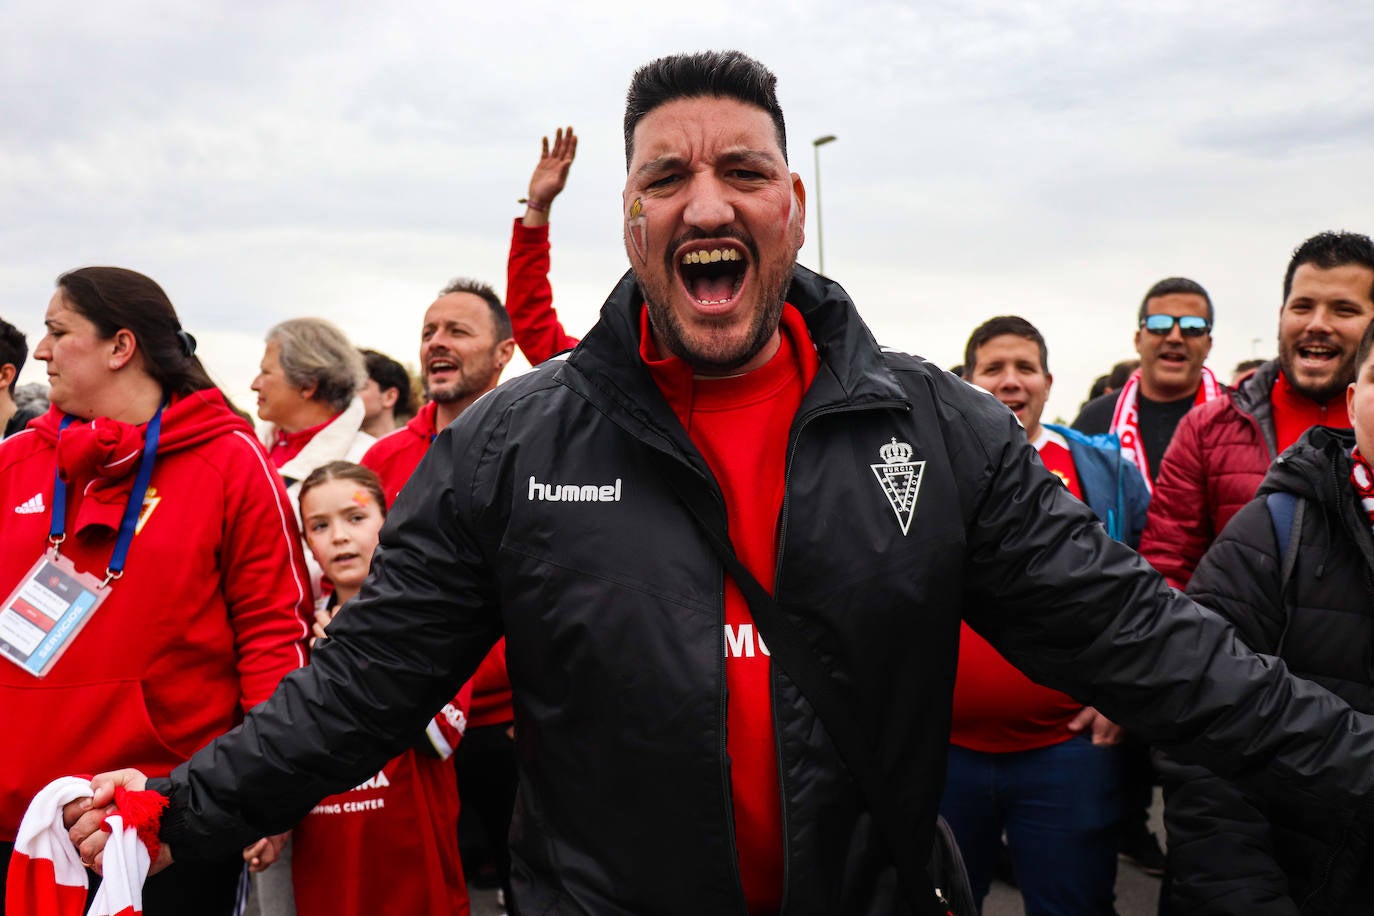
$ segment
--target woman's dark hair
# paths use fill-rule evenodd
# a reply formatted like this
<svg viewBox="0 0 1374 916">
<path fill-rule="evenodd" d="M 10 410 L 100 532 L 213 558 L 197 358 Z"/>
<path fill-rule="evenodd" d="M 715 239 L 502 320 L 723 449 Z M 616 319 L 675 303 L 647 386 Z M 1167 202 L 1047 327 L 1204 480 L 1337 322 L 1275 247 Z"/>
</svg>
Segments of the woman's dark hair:
<svg viewBox="0 0 1374 916">
<path fill-rule="evenodd" d="M 131 270 L 114 267 L 85 267 L 62 274 L 57 280 L 57 286 L 72 309 L 94 324 L 102 338 L 109 339 L 122 329 L 130 330 L 136 340 L 144 370 L 160 384 L 165 396 L 190 394 L 196 391 L 217 388 L 194 353 L 195 339 L 183 330 L 175 310 L 163 289 L 149 277 Z"/>
<path fill-rule="evenodd" d="M 316 468 L 302 482 L 297 496 L 298 505 L 303 507 L 305 497 L 313 488 L 333 480 L 344 480 L 358 485 L 369 491 L 376 502 L 383 517 L 387 515 L 388 507 L 381 481 L 377 474 L 368 468 L 348 461 L 336 460 Z"/>
</svg>

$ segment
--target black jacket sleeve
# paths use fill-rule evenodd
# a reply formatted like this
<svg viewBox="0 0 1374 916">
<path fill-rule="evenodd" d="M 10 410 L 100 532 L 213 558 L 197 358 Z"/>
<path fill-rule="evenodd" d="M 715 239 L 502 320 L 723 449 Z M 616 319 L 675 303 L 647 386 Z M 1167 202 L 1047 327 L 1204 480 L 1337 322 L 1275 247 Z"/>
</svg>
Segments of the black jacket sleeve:
<svg viewBox="0 0 1374 916">
<path fill-rule="evenodd" d="M 1165 822 L 1168 838 L 1172 900 L 1180 912 L 1205 914 L 1248 913 L 1298 913 L 1285 872 L 1276 859 L 1271 824 L 1263 803 L 1236 785 L 1200 766 L 1182 764 L 1163 752 L 1156 759 L 1166 790 Z M 1187 593 L 1199 603 L 1221 614 L 1236 627 L 1242 639 L 1257 653 L 1276 653 L 1283 627 L 1278 549 L 1269 512 L 1262 498 L 1252 501 L 1233 519 L 1200 562 Z"/>
<path fill-rule="evenodd" d="M 1374 722 L 1319 686 L 1290 676 L 1283 662 L 1252 653 L 1229 623 L 1173 590 L 1138 555 L 1108 537 L 1089 511 L 1046 472 L 1004 410 L 1000 422 L 989 407 L 981 418 L 969 417 L 987 454 L 968 526 L 966 617 L 1009 660 L 1036 681 L 1065 692 L 1156 743 L 1174 745 L 1177 756 L 1317 808 L 1369 810 L 1374 784 Z"/>
<path fill-rule="evenodd" d="M 328 638 L 306 667 L 291 673 L 268 700 L 253 710 L 239 727 L 206 747 L 166 778 L 148 784 L 171 798 L 160 833 L 177 857 L 206 857 L 234 851 L 256 838 L 293 827 L 318 799 L 358 784 L 412 743 L 428 721 L 455 693 L 500 636 L 498 600 L 482 545 L 471 535 L 467 522 L 476 511 L 473 479 L 487 443 L 472 441 L 480 423 L 472 422 L 442 431 L 397 501 L 387 519 L 364 591 L 332 621 Z"/>
</svg>

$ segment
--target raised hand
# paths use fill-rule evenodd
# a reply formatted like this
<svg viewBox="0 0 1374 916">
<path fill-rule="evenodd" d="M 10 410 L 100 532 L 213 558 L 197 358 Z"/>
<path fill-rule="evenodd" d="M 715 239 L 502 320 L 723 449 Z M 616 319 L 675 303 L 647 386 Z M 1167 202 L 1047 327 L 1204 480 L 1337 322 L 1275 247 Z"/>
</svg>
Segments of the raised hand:
<svg viewBox="0 0 1374 916">
<path fill-rule="evenodd" d="M 552 147 L 547 136 L 541 139 L 541 154 L 530 180 L 527 199 L 529 210 L 542 216 L 543 221 L 547 221 L 547 211 L 553 201 L 565 187 L 570 168 L 576 154 L 577 140 L 573 127 L 557 128 Z M 531 215 L 527 210 L 527 217 Z"/>
</svg>

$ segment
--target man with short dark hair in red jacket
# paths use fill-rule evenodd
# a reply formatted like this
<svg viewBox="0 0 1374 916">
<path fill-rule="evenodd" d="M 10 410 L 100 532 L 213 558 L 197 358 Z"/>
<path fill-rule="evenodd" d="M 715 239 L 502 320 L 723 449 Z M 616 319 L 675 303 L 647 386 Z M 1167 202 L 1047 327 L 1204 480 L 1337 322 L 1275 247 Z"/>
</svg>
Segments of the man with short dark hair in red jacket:
<svg viewBox="0 0 1374 916">
<path fill-rule="evenodd" d="M 1313 424 L 1349 428 L 1344 401 L 1346 387 L 1354 378 L 1354 361 L 1358 344 L 1374 313 L 1374 244 L 1368 236 L 1343 232 L 1324 232 L 1305 241 L 1294 253 L 1286 272 L 1279 328 L 1279 356 L 1256 371 L 1238 390 L 1194 409 L 1179 424 L 1159 470 L 1140 553 L 1177 588 L 1185 587 L 1203 554 L 1224 526 L 1253 496 L 1271 462 Z"/>
</svg>

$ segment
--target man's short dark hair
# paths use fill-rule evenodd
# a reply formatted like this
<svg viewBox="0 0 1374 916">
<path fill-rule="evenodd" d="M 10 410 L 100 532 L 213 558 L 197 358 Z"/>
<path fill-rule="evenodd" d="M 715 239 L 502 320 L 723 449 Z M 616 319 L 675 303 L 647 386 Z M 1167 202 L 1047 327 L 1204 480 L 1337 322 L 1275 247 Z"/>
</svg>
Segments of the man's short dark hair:
<svg viewBox="0 0 1374 916">
<path fill-rule="evenodd" d="M 469 278 L 455 278 L 439 292 L 440 296 L 456 293 L 468 293 L 482 298 L 489 307 L 495 331 L 495 340 L 499 342 L 511 338 L 513 334 L 511 319 L 495 290 L 488 284 Z"/>
<path fill-rule="evenodd" d="M 704 51 L 662 57 L 640 67 L 633 76 L 627 96 L 624 120 L 624 138 L 627 170 L 633 157 L 633 137 L 636 126 L 645 116 L 661 105 L 678 99 L 708 97 L 730 98 L 758 108 L 768 114 L 774 123 L 777 140 L 785 162 L 787 158 L 786 128 L 783 113 L 776 96 L 776 76 L 758 61 L 738 51 Z"/>
<path fill-rule="evenodd" d="M 979 348 L 995 337 L 1009 335 L 1020 337 L 1036 343 L 1038 347 L 1042 372 L 1049 374 L 1047 347 L 1043 337 L 1036 327 L 1020 316 L 998 316 L 984 322 L 973 331 L 966 345 L 964 357 L 964 377 L 971 380 L 977 368 L 976 352 Z"/>
<path fill-rule="evenodd" d="M 371 349 L 360 348 L 369 378 L 374 381 L 382 392 L 394 388 L 397 392 L 397 400 L 393 407 L 393 417 L 410 417 L 416 414 L 415 398 L 409 374 L 403 365 L 389 356 Z"/>
<path fill-rule="evenodd" d="M 1374 243 L 1368 235 L 1343 231 L 1327 231 L 1307 239 L 1294 251 L 1286 272 L 1283 289 L 1283 303 L 1287 303 L 1296 269 L 1304 264 L 1312 264 L 1319 269 L 1328 270 L 1350 264 L 1356 264 L 1374 270 Z M 1370 295 L 1374 300 L 1374 285 Z"/>
<path fill-rule="evenodd" d="M 9 394 L 13 395 L 18 376 L 26 361 L 28 354 L 26 337 L 19 329 L 0 318 L 0 366 L 7 364 L 13 365 L 15 369 L 15 376 L 9 384 Z"/>
<path fill-rule="evenodd" d="M 1187 278 L 1179 277 L 1171 277 L 1159 281 L 1150 288 L 1142 299 L 1138 312 L 1138 322 L 1143 322 L 1147 316 L 1147 309 L 1149 301 L 1153 298 L 1174 294 L 1191 294 L 1200 296 L 1205 300 L 1207 311 L 1206 317 L 1209 325 L 1214 324 L 1214 315 L 1213 304 L 1207 291 L 1197 282 Z"/>
</svg>

